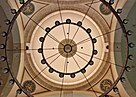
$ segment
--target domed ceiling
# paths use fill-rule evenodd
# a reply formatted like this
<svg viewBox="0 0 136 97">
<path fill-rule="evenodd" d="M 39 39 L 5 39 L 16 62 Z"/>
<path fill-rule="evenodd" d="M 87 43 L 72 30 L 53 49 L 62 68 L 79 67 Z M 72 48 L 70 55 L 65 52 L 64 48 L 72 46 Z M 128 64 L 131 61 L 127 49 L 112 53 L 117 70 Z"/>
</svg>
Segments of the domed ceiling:
<svg viewBox="0 0 136 97">
<path fill-rule="evenodd" d="M 31 53 L 32 60 L 35 65 L 34 67 L 36 67 L 41 70 L 46 67 L 45 66 L 40 64 L 45 64 L 43 61 L 43 57 L 46 59 L 48 65 L 47 71 L 46 70 L 43 72 L 45 77 L 49 80 L 51 80 L 56 83 L 61 84 L 61 80 L 59 76 L 57 75 L 66 75 L 65 79 L 64 84 L 71 85 L 81 83 L 82 81 L 86 81 L 80 72 L 82 72 L 81 70 L 86 73 L 86 77 L 88 78 L 92 77 L 95 72 L 99 72 L 96 70 L 101 66 L 99 60 L 95 59 L 92 59 L 93 55 L 103 59 L 104 53 L 100 53 L 105 51 L 103 42 L 101 42 L 105 40 L 101 38 L 100 38 L 96 40 L 95 38 L 93 39 L 92 37 L 95 37 L 102 33 L 98 27 L 93 20 L 89 19 L 89 17 L 84 20 L 82 27 L 79 27 L 78 24 L 76 25 L 77 22 L 79 22 L 78 19 L 82 19 L 83 15 L 83 14 L 80 13 L 75 11 L 68 10 L 64 10 L 61 14 L 63 15 L 63 19 L 67 22 L 69 18 L 71 22 L 72 23 L 65 23 L 67 24 L 61 25 L 62 24 L 55 25 L 55 22 L 60 21 L 59 16 L 59 12 L 53 13 L 46 17 L 45 20 L 43 18 L 43 23 L 40 23 L 43 28 L 47 30 L 46 26 L 51 28 L 51 31 L 47 34 L 49 35 L 45 35 L 45 31 L 39 27 L 35 29 L 31 38 L 30 45 L 31 49 L 39 49 L 39 52 L 35 51 Z M 86 32 L 85 28 L 83 28 L 83 26 L 88 27 L 92 26 L 91 27 L 93 28 L 87 28 L 88 30 L 90 29 L 90 32 Z M 65 32 L 67 32 L 65 36 L 62 26 L 64 26 Z M 53 70 L 52 72 L 54 73 L 50 74 L 48 71 L 49 70 Z M 69 77 L 72 76 L 76 76 L 73 80 Z M 78 33 L 77 34 L 73 33 L 78 29 Z M 42 57 L 39 53 L 43 53 L 41 54 L 44 56 Z M 63 71 L 65 67 L 67 70 Z M 82 39 L 78 38 L 82 36 Z M 94 63 L 98 65 L 93 65 L 93 64 Z M 95 54 L 98 52 L 97 56 Z M 92 64 L 88 62 L 93 62 Z M 87 33 L 91 33 L 91 35 L 89 34 Z M 92 65 L 92 66 L 88 66 L 88 65 Z M 54 25 L 53 26 L 53 27 L 50 26 Z M 102 44 L 100 45 L 97 44 Z"/>
<path fill-rule="evenodd" d="M 108 97 L 129 97 L 122 84 L 124 78 L 123 75 L 125 71 L 130 71 L 130 67 L 128 66 L 127 62 L 133 58 L 129 55 L 128 38 L 127 32 L 125 26 L 127 24 L 127 20 L 121 20 L 120 16 L 121 10 L 126 2 L 118 0 L 114 2 L 111 0 L 33 0 L 27 0 L 23 2 L 20 0 L 16 0 L 12 2 L 9 0 L 7 0 L 12 9 L 11 12 L 14 15 L 10 22 L 6 22 L 9 27 L 7 33 L 9 34 L 17 31 L 16 26 L 18 26 L 19 34 L 19 38 L 15 38 L 15 32 L 13 35 L 14 40 L 18 40 L 19 44 L 11 51 L 14 55 L 15 51 L 21 56 L 16 59 L 20 62 L 16 64 L 19 68 L 14 67 L 10 68 L 8 61 L 8 56 L 3 62 L 7 63 L 9 73 L 11 74 L 13 78 L 15 83 L 7 97 L 14 96 L 24 97 L 28 96 L 29 97 L 91 97 L 104 97 L 105 94 Z M 121 50 L 121 37 L 124 38 L 123 42 L 126 47 Z M 122 50 L 125 53 L 123 62 L 121 57 Z M 6 42 L 12 42 L 7 40 L 8 34 L 6 37 Z M 5 46 L 5 52 L 9 51 Z M 18 74 L 16 76 L 16 69 L 18 70 Z M 115 9 L 120 9 L 116 13 Z M 120 60 L 116 59 L 120 56 Z"/>
</svg>

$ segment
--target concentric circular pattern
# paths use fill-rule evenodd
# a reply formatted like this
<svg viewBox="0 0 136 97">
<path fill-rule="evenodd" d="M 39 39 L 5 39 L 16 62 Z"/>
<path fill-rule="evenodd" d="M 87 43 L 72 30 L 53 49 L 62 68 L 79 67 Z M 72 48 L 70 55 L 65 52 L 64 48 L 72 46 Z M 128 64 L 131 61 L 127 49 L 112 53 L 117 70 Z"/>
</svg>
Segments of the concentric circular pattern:
<svg viewBox="0 0 136 97">
<path fill-rule="evenodd" d="M 43 48 L 46 36 L 48 35 L 51 30 L 57 26 L 66 24 L 70 24 L 77 25 L 77 26 L 83 28 L 88 34 L 89 32 L 88 36 L 89 35 L 93 45 L 93 49 L 91 59 L 89 60 L 87 65 L 83 68 L 80 69 L 79 72 L 84 73 L 86 72 L 86 69 L 85 69 L 88 65 L 88 64 L 93 65 L 94 62 L 92 61 L 93 55 L 93 54 L 97 54 L 99 52 L 95 51 L 94 50 L 94 43 L 98 42 L 96 41 L 98 40 L 93 40 L 91 36 L 90 35 L 91 31 L 89 28 L 88 30 L 83 27 L 82 26 L 82 22 L 80 21 L 77 23 L 73 23 L 70 21 L 68 21 L 61 23 L 59 21 L 55 22 L 55 24 L 56 25 L 51 28 L 46 28 L 46 32 L 47 32 L 45 36 L 38 40 L 43 43 L 42 44 L 41 48 L 38 49 L 38 52 L 42 54 L 42 58 L 44 59 L 41 59 L 41 63 L 43 64 L 47 64 L 49 68 L 49 72 L 52 73 L 55 71 L 55 72 L 59 73 L 60 78 L 64 77 L 67 73 L 61 72 L 58 71 L 53 68 L 51 68 L 51 67 L 47 62 L 43 52 L 44 52 L 44 48 Z M 8 33 L 8 34 L 12 32 L 13 31 L 11 31 L 16 19 L 17 19 L 18 15 L 24 10 L 21 10 L 27 6 L 25 5 L 27 5 L 33 0 L 28 0 L 17 12 L 12 20 L 7 22 L 6 24 L 10 25 L 9 26 L 8 32 L 4 32 L 2 34 L 3 37 L 6 37 L 5 43 L 5 47 L 1 47 L 2 49 L 5 48 L 5 59 L 4 56 L 1 60 L 6 62 L 7 66 L 8 69 L 4 69 L 7 70 L 5 71 L 9 70 L 11 75 L 14 80 L 15 78 L 15 81 L 17 85 L 20 89 L 17 90 L 19 90 L 19 94 L 21 93 L 20 91 L 23 91 L 28 97 L 32 97 L 32 95 L 28 94 L 30 93 L 24 90 L 24 89 L 12 72 L 13 70 L 11 69 L 9 64 L 7 60 L 7 54 L 6 49 L 7 45 L 6 45 L 8 41 L 8 37 L 7 33 Z M 103 81 L 101 85 L 103 87 L 104 87 L 107 82 L 108 84 L 108 89 L 107 88 L 103 88 L 103 91 L 106 91 L 98 97 L 104 97 L 116 86 L 126 69 L 127 64 L 128 62 L 128 58 L 131 59 L 132 56 L 130 56 L 127 58 L 121 72 L 118 77 L 112 85 L 109 84 L 111 82 L 105 81 Z M 127 44 L 128 44 L 128 36 L 126 35 L 131 35 L 132 33 L 127 32 L 120 17 L 116 12 L 111 5 L 104 0 L 100 0 L 103 4 L 109 7 L 109 8 L 113 13 L 119 22 L 121 26 L 123 33 L 125 33 Z M 68 45 L 65 50 L 68 53 L 72 51 L 72 50 L 70 45 Z M 73 73 L 69 73 L 67 74 L 71 76 L 71 78 L 74 78 L 76 73 L 78 73 L 78 71 Z M 127 48 L 128 49 L 127 53 L 127 57 L 129 54 L 129 49 Z M 75 42 L 77 45 L 76 41 Z M 8 72 L 4 72 L 6 73 Z M 25 84 L 24 86 L 26 86 Z M 83 50 L 83 47 L 82 48 Z M 63 84 L 62 85 L 63 87 Z"/>
<path fill-rule="evenodd" d="M 33 81 L 29 80 L 28 80 L 24 82 L 23 85 L 24 88 L 27 92 L 32 93 L 35 91 L 36 87 L 35 83 Z"/>
<path fill-rule="evenodd" d="M 35 9 L 35 7 L 33 3 L 29 3 L 26 7 L 25 6 L 22 12 L 24 15 L 32 15 L 34 13 Z"/>
<path fill-rule="evenodd" d="M 61 23 L 58 21 L 55 22 L 55 26 L 51 27 L 49 27 L 45 28 L 46 33 L 45 36 L 41 36 L 39 39 L 40 43 L 41 41 L 41 46 L 38 50 L 38 53 L 42 54 L 43 59 L 41 59 L 41 63 L 47 65 L 49 68 L 49 72 L 52 73 L 55 71 L 57 73 L 59 73 L 59 77 L 61 78 L 65 76 L 65 75 L 69 75 L 72 79 L 73 78 L 77 75 L 75 74 L 80 72 L 83 73 L 87 72 L 86 71 L 86 67 L 89 65 L 93 65 L 93 61 L 92 60 L 94 54 L 95 56 L 98 52 L 98 51 L 94 49 L 94 45 L 97 41 L 94 37 L 94 40 L 91 35 L 91 29 L 89 28 L 85 29 L 82 25 L 82 22 L 80 21 L 76 22 L 78 23 L 73 23 L 70 19 L 66 19 L 66 22 Z M 59 31 L 54 29 L 57 28 L 59 28 L 59 26 L 65 26 L 69 25 L 73 25 L 73 27 L 80 27 L 78 28 L 83 29 L 79 32 L 80 34 L 84 33 L 83 36 L 84 34 L 90 39 L 89 42 L 90 40 L 90 45 L 87 45 L 91 47 L 90 51 L 88 52 L 90 52 L 89 59 L 86 60 L 89 61 L 85 64 L 81 66 L 83 67 L 79 68 L 78 66 L 78 70 L 73 71 L 71 72 L 67 71 L 67 72 L 64 71 L 59 69 L 59 66 L 62 66 L 63 63 L 63 67 L 65 63 L 71 67 L 73 63 L 71 62 L 70 58 L 73 59 L 75 60 L 73 61 L 76 61 L 75 56 L 75 55 L 81 58 L 84 58 L 80 56 L 76 53 L 78 52 L 83 54 L 83 53 L 78 51 L 79 49 L 82 50 L 85 48 L 83 47 L 76 46 L 81 43 L 79 43 L 72 38 L 70 40 L 69 35 L 69 31 L 67 34 L 68 37 L 65 37 L 65 35 L 60 39 L 62 39 L 61 41 L 57 41 L 58 43 L 57 47 L 54 47 L 54 45 L 51 41 L 48 40 L 49 35 L 50 36 L 54 36 L 55 31 L 56 32 L 58 32 Z M 53 56 L 50 56 L 46 55 L 47 53 L 46 54 L 44 50 L 45 46 L 47 48 L 51 48 L 46 46 L 49 46 L 45 43 L 51 44 L 53 45 L 52 48 L 53 51 L 56 48 L 59 54 L 59 56 L 57 58 L 58 62 L 56 62 L 55 66 L 57 66 L 57 64 L 61 64 L 57 67 L 53 67 L 52 64 L 56 59 L 55 58 L 52 62 L 48 62 L 48 59 Z M 64 59 L 67 60 L 64 64 L 63 61 L 59 61 Z M 59 35 L 58 37 L 54 37 L 56 38 L 60 37 Z M 61 56 L 63 58 L 58 58 Z M 54 32 L 53 34 L 52 29 Z M 71 63 L 72 63 L 71 65 L 70 63 Z"/>
<path fill-rule="evenodd" d="M 107 6 L 102 3 L 101 3 L 99 8 L 101 13 L 104 15 L 108 15 L 112 12 L 111 11 Z"/>
<path fill-rule="evenodd" d="M 100 87 L 103 92 L 107 91 L 112 85 L 112 81 L 108 79 L 106 79 L 102 80 L 102 82 L 100 83 Z"/>
<path fill-rule="evenodd" d="M 66 58 L 67 58 L 71 57 L 75 55 L 77 50 L 77 46 L 75 42 L 73 40 L 69 39 L 65 39 L 61 41 L 61 44 L 60 42 L 58 47 L 59 49 L 58 50 L 61 55 Z"/>
</svg>

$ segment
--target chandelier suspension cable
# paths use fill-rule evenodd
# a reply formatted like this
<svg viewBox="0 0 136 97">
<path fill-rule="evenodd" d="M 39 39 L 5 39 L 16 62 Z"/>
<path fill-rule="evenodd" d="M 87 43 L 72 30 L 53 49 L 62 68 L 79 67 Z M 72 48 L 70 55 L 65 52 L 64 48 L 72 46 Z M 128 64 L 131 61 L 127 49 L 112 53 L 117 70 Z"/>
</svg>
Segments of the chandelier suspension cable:
<svg viewBox="0 0 136 97">
<path fill-rule="evenodd" d="M 124 66 L 116 64 L 117 63 L 113 63 L 102 59 L 94 56 L 95 59 L 100 60 L 104 62 L 112 64 L 119 67 L 124 68 Z M 76 52 L 84 55 L 85 55 L 89 57 L 91 57 L 91 56 L 85 53 L 78 51 Z M 87 60 L 86 60 L 82 57 L 80 55 L 80 59 L 81 58 L 87 62 Z M 78 53 L 77 55 L 79 56 Z"/>
<path fill-rule="evenodd" d="M 92 0 L 92 1 L 90 5 L 85 14 L 82 20 L 81 21 L 81 26 L 82 24 L 82 23 L 86 17 L 94 1 L 95 0 Z M 77 34 L 79 30 L 79 27 L 78 27 L 72 38 L 72 41 L 74 39 Z"/>
<path fill-rule="evenodd" d="M 122 29 L 120 28 L 122 27 L 118 28 L 114 30 L 112 30 L 101 35 L 96 36 L 95 39 L 97 39 L 98 38 L 109 34 L 119 30 Z M 90 38 L 86 38 L 86 39 L 80 41 L 75 45 L 79 45 L 90 41 Z M 76 46 L 74 45 L 73 45 L 71 46 Z"/>
<path fill-rule="evenodd" d="M 98 97 L 95 90 L 94 90 L 92 86 L 88 80 L 84 73 L 82 73 L 87 82 L 94 93 L 96 97 Z M 72 56 L 72 57 L 76 64 L 79 68 L 80 70 L 81 68 L 76 60 L 74 56 Z"/>
<path fill-rule="evenodd" d="M 63 23 L 63 19 L 61 10 L 59 0 L 57 0 L 57 2 L 59 10 L 61 21 Z M 65 25 L 62 25 L 64 36 L 66 40 L 66 32 L 64 26 Z"/>
<path fill-rule="evenodd" d="M 60 97 L 62 97 L 63 91 L 64 82 L 65 76 L 63 76 L 62 81 L 61 89 L 60 93 Z M 68 58 L 67 56 L 65 59 L 64 68 L 64 72 L 68 73 L 67 72 L 67 70 L 68 62 L 67 64 Z M 68 57 L 68 54 L 67 55 Z"/>
<path fill-rule="evenodd" d="M 63 45 L 57 38 L 56 39 L 54 35 L 53 37 L 53 35 L 49 33 L 48 36 L 52 39 L 58 43 L 61 43 Z M 31 18 L 27 16 L 31 21 L 32 21 L 44 31 L 46 30 L 34 20 Z"/>
</svg>

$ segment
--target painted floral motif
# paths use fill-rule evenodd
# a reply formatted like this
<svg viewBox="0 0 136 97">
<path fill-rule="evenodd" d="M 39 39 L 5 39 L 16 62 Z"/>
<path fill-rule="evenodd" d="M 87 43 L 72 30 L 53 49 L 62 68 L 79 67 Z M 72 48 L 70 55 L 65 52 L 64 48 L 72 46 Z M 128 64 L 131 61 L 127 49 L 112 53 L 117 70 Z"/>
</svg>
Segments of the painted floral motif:
<svg viewBox="0 0 136 97">
<path fill-rule="evenodd" d="M 29 15 L 30 15 L 34 13 L 35 9 L 35 7 L 33 3 L 28 4 L 25 8 L 24 8 L 22 12 L 24 13 L 22 14 Z"/>
<path fill-rule="evenodd" d="M 100 86 L 101 90 L 105 92 L 106 91 L 112 86 L 112 81 L 108 79 L 104 79 L 100 84 Z"/>
<path fill-rule="evenodd" d="M 108 15 L 112 12 L 111 11 L 107 6 L 102 3 L 101 5 L 100 3 L 100 12 L 104 15 Z"/>
<path fill-rule="evenodd" d="M 30 80 L 28 80 L 24 82 L 23 85 L 24 89 L 30 93 L 34 92 L 36 88 L 36 86 L 34 82 Z"/>
</svg>

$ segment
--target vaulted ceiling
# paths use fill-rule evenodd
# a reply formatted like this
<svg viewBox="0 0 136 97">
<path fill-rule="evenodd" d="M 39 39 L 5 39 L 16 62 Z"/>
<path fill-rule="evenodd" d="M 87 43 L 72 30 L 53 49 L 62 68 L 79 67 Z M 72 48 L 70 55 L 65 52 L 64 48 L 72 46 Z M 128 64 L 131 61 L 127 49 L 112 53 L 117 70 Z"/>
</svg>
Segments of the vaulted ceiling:
<svg viewBox="0 0 136 97">
<path fill-rule="evenodd" d="M 35 97 L 97 97 L 108 90 L 112 85 L 118 78 L 125 63 L 126 58 L 129 58 L 126 55 L 127 50 L 126 46 L 128 46 L 126 38 L 123 33 L 120 27 L 119 23 L 111 11 L 103 4 L 98 0 L 34 0 L 24 8 L 18 17 L 17 17 L 8 39 L 6 51 L 7 51 L 7 59 L 13 74 L 25 90 Z M 136 16 L 135 7 L 135 0 L 123 0 L 116 0 L 113 5 L 116 11 L 119 7 L 123 9 L 119 17 L 129 19 L 128 24 L 125 25 L 126 29 L 133 32 L 131 36 L 129 36 L 129 43 L 131 42 L 136 43 L 134 38 L 135 34 L 135 14 Z M 116 91 L 111 91 L 108 95 L 112 97 L 135 97 L 136 85 L 134 77 L 136 73 L 135 70 L 135 60 L 130 60 L 127 65 L 132 68 L 132 72 L 125 72 L 123 76 L 126 78 L 126 83 L 118 82 L 117 87 L 120 93 L 113 93 Z M 12 0 L 2 0 L 0 3 L 0 10 L 1 16 L 0 20 L 1 24 L 0 26 L 0 30 L 3 36 L 3 31 L 7 31 L 8 26 L 4 24 L 4 20 L 11 19 L 15 16 L 11 14 L 10 9 L 14 9 L 18 10 L 22 5 L 18 0 L 10 1 Z M 12 78 L 10 74 L 6 74 L 2 72 L 0 72 L 2 87 L 0 87 L 1 97 L 25 97 L 27 96 L 23 93 L 19 95 L 18 84 L 8 85 Z M 135 52 L 136 52 L 134 48 L 130 48 L 129 52 L 135 59 Z M 4 71 L 4 67 L 5 69 L 7 64 L 1 61 L 1 71 Z M 0 40 L 0 44 L 3 44 L 5 40 L 5 37 L 1 36 Z M 0 54 L 4 56 L 4 49 L 0 49 Z M 106 0 L 107 3 L 110 0 Z"/>
</svg>

